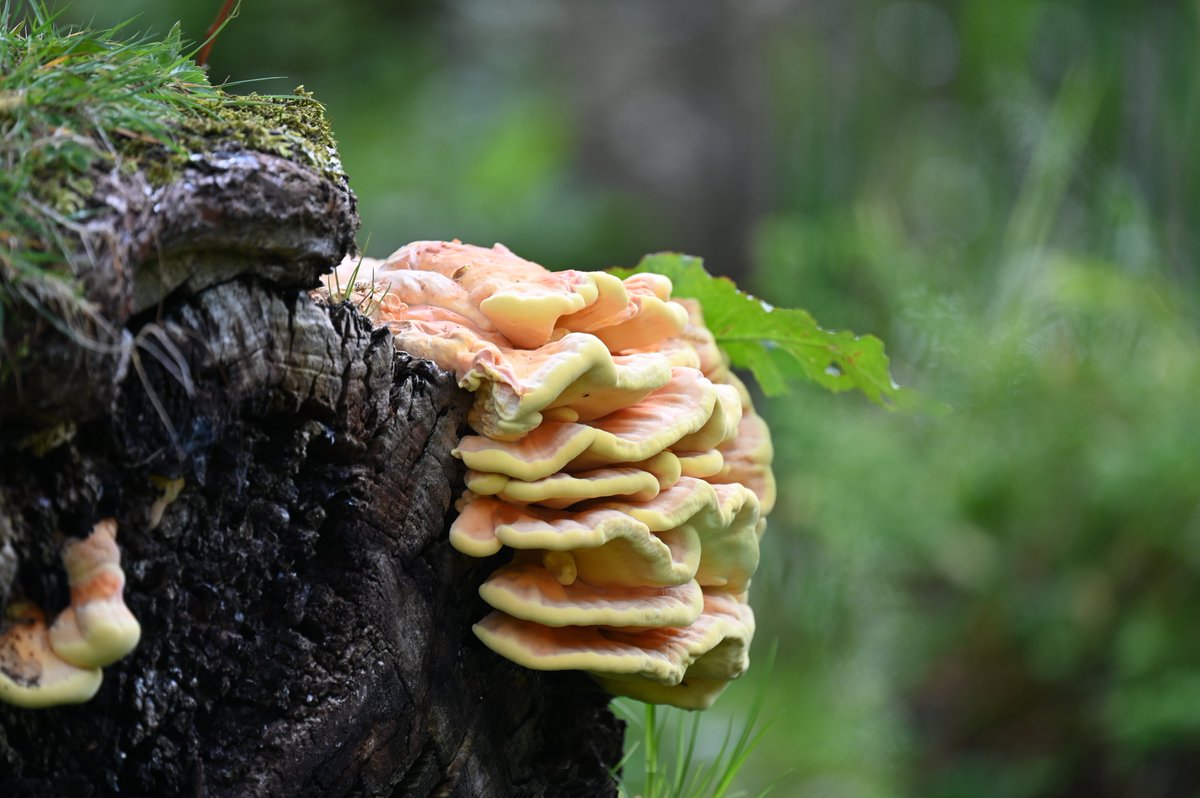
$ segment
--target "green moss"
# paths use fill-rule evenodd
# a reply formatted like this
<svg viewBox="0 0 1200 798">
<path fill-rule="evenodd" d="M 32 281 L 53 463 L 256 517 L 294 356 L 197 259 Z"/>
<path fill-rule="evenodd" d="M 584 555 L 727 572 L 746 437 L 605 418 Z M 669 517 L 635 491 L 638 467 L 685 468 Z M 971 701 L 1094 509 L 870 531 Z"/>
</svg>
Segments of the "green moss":
<svg viewBox="0 0 1200 798">
<path fill-rule="evenodd" d="M 331 129 L 321 104 L 301 86 L 291 96 L 234 96 L 220 92 L 212 99 L 203 103 L 202 109 L 180 120 L 175 128 L 176 137 L 170 149 L 158 151 L 167 157 L 145 165 L 145 170 L 155 184 L 161 185 L 175 178 L 191 153 L 213 149 L 227 142 L 236 142 L 248 149 L 280 156 L 308 167 L 332 180 L 344 177 Z M 142 151 L 139 158 L 146 161 L 148 153 Z"/>
<path fill-rule="evenodd" d="M 95 185 L 93 180 L 89 175 L 74 174 L 67 172 L 47 172 L 35 184 L 32 190 L 33 195 L 58 214 L 67 218 L 79 216 L 90 206 Z"/>
<path fill-rule="evenodd" d="M 301 86 L 297 88 L 292 96 L 263 98 L 255 95 L 245 99 L 228 102 L 220 114 L 231 126 L 234 137 L 251 149 L 272 153 L 301 163 L 333 179 L 344 177 L 332 131 L 322 105 Z"/>
</svg>

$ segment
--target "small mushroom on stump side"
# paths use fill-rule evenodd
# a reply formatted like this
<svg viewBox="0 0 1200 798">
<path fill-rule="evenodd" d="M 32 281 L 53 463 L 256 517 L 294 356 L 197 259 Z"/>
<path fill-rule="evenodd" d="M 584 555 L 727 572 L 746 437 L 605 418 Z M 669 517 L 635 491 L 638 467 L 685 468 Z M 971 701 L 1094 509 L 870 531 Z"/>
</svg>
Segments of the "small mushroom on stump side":
<svg viewBox="0 0 1200 798">
<path fill-rule="evenodd" d="M 140 638 L 140 626 L 123 601 L 125 579 L 120 563 L 120 553 L 116 541 L 116 522 L 111 518 L 97 523 L 87 539 L 67 541 L 63 548 L 62 557 L 70 585 L 71 603 L 55 620 L 49 632 L 51 645 L 56 653 L 65 660 L 80 667 L 104 667 L 124 657 L 135 648 Z"/>
<path fill-rule="evenodd" d="M 87 702 L 98 692 L 102 679 L 100 668 L 80 668 L 65 661 L 53 651 L 44 615 L 38 607 L 30 602 L 18 600 L 10 603 L 5 614 L 5 627 L 0 636 L 0 700 L 24 708 L 40 708 Z"/>
<path fill-rule="evenodd" d="M 71 602 L 48 629 L 41 609 L 29 601 L 18 600 L 10 603 L 0 635 L 0 700 L 28 709 L 86 702 L 94 696 L 102 682 L 102 668 L 126 656 L 137 646 L 141 628 L 123 601 L 124 574 L 120 567 L 120 553 L 115 540 L 117 527 L 114 519 L 104 519 L 96 524 L 87 539 L 66 541 L 61 554 L 70 586 Z"/>
</svg>

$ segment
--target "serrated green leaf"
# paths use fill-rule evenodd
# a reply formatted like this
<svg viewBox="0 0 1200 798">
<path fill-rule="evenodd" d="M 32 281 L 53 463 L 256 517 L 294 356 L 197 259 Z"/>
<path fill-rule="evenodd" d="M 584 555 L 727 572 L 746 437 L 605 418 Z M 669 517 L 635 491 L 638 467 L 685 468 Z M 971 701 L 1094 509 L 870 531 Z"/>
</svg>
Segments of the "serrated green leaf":
<svg viewBox="0 0 1200 798">
<path fill-rule="evenodd" d="M 734 366 L 749 370 L 769 397 L 787 393 L 790 379 L 805 378 L 835 392 L 856 389 L 875 402 L 892 409 L 911 405 L 912 392 L 898 387 L 892 379 L 882 341 L 873 336 L 823 329 L 807 311 L 774 307 L 738 289 L 731 279 L 709 275 L 700 258 L 676 253 L 658 253 L 647 256 L 633 269 L 612 269 L 621 278 L 640 272 L 654 272 L 671 278 L 675 296 L 698 299 L 703 307 L 706 324 Z"/>
</svg>

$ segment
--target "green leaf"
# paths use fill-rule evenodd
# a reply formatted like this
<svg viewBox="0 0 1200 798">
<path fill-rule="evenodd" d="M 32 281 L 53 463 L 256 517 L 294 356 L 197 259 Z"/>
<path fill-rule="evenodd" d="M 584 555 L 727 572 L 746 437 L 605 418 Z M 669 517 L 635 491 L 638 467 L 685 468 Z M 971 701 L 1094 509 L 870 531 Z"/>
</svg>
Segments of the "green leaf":
<svg viewBox="0 0 1200 798">
<path fill-rule="evenodd" d="M 731 279 L 709 275 L 700 258 L 676 253 L 648 254 L 634 269 L 612 269 L 621 278 L 640 272 L 654 272 L 671 278 L 675 296 L 697 299 L 702 304 L 706 324 L 734 366 L 749 370 L 769 397 L 787 393 L 790 379 L 805 378 L 835 392 L 857 389 L 875 402 L 893 410 L 914 405 L 914 392 L 898 387 L 890 376 L 889 363 L 882 341 L 871 335 L 860 336 L 848 331 L 832 331 L 822 328 L 807 311 L 774 307 L 738 289 Z"/>
</svg>

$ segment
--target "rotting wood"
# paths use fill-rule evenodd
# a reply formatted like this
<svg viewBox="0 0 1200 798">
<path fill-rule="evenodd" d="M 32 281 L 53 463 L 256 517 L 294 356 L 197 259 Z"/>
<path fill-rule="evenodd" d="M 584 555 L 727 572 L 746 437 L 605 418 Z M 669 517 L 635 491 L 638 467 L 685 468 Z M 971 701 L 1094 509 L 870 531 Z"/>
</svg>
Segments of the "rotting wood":
<svg viewBox="0 0 1200 798">
<path fill-rule="evenodd" d="M 109 350 L 87 351 L 47 329 L 30 338 L 40 347 L 19 386 L 5 386 L 0 417 L 0 598 L 20 593 L 55 611 L 67 602 L 57 554 L 62 535 L 83 535 L 99 517 L 117 517 L 128 585 L 127 602 L 143 625 L 142 643 L 130 657 L 107 669 L 99 695 L 89 704 L 33 712 L 0 705 L 0 795 L 305 795 L 598 796 L 615 792 L 608 770 L 620 756 L 622 726 L 607 710 L 607 696 L 581 676 L 530 673 L 489 653 L 469 632 L 483 608 L 475 590 L 496 563 L 460 557 L 445 542 L 445 529 L 462 472 L 449 453 L 464 423 L 468 399 L 443 372 L 394 350 L 389 333 L 371 328 L 350 306 L 318 306 L 305 290 L 350 247 L 357 219 L 348 185 L 273 155 L 226 146 L 193 158 L 177 182 L 150 190 L 136 175 L 103 186 L 113 210 L 92 221 L 93 255 L 82 281 L 114 334 Z M 151 478 L 184 479 L 184 488 L 155 529 L 148 528 L 159 489 Z M 147 341 L 167 355 L 165 365 L 142 345 Z"/>
</svg>

